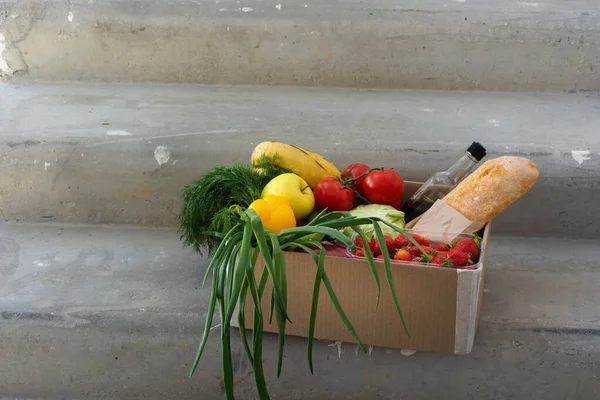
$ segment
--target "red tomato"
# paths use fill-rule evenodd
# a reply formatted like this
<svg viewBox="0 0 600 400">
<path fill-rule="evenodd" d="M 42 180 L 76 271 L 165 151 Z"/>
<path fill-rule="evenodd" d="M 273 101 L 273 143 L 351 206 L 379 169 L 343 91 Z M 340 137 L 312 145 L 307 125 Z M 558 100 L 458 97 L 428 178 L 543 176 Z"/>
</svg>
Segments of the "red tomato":
<svg viewBox="0 0 600 400">
<path fill-rule="evenodd" d="M 367 165 L 363 164 L 351 164 L 343 171 L 342 176 L 344 178 L 349 178 L 354 179 L 365 173 L 371 169 Z M 364 194 L 363 190 L 364 176 L 355 182 L 354 187 L 360 194 Z"/>
<path fill-rule="evenodd" d="M 355 197 L 353 192 L 342 185 L 338 178 L 332 177 L 326 177 L 319 182 L 314 189 L 315 203 L 322 208 L 326 208 L 330 211 L 349 211 L 354 207 Z"/>
<path fill-rule="evenodd" d="M 378 170 L 372 172 L 366 176 L 363 184 L 363 188 L 366 198 L 373 203 L 378 204 L 391 204 L 400 199 L 403 193 L 404 187 L 404 183 L 400 174 L 393 170 Z"/>
<path fill-rule="evenodd" d="M 399 199 L 390 204 L 393 207 L 398 210 L 400 210 L 401 203 L 401 199 Z"/>
</svg>

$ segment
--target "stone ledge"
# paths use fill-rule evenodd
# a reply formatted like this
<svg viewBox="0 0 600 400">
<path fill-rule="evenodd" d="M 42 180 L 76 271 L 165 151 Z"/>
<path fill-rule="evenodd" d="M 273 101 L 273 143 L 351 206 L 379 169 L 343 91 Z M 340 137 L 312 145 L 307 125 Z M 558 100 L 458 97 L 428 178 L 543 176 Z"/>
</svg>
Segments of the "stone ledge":
<svg viewBox="0 0 600 400">
<path fill-rule="evenodd" d="M 306 0 L 302 2 L 272 2 L 260 0 L 180 1 L 173 4 L 158 0 L 113 1 L 51 1 L 24 0 L 0 3 L 0 31 L 11 54 L 9 70 L 19 71 L 26 79 L 123 81 L 222 84 L 250 84 L 412 89 L 519 91 L 594 91 L 599 89 L 597 64 L 600 53 L 600 21 L 595 3 L 588 0 L 567 0 L 548 2 L 496 1 L 404 0 L 400 6 L 392 0 L 384 0 L 370 6 L 359 0 Z"/>
<path fill-rule="evenodd" d="M 247 162 L 254 145 L 263 140 L 283 140 L 318 151 L 340 166 L 359 161 L 398 169 L 406 180 L 423 180 L 432 172 L 447 168 L 474 139 L 482 142 L 488 149 L 490 156 L 521 155 L 532 159 L 541 171 L 541 178 L 532 191 L 497 218 L 494 228 L 497 234 L 599 238 L 600 216 L 595 211 L 600 200 L 600 147 L 597 140 L 597 128 L 600 124 L 600 103 L 596 94 L 531 94 L 284 88 L 72 83 L 24 84 L 5 83 L 0 86 L 0 167 L 0 194 L 2 218 L 10 220 L 71 222 L 100 224 L 109 223 L 154 226 L 176 226 L 181 188 L 214 165 Z"/>
<path fill-rule="evenodd" d="M 5 225 L 0 226 L 0 343 L 0 394 L 9 396 L 51 399 L 89 399 L 187 398 L 222 399 L 218 334 L 212 336 L 197 374 L 191 380 L 186 378 L 202 329 L 207 305 L 207 291 L 197 288 L 207 263 L 181 247 L 173 230 L 62 225 Z M 597 330 L 600 274 L 596 267 L 597 241 L 492 237 L 490 244 L 489 265 L 480 327 L 473 351 L 468 357 L 420 353 L 404 358 L 399 352 L 374 349 L 371 355 L 357 354 L 355 345 L 343 344 L 340 358 L 337 349 L 326 342 L 317 343 L 314 350 L 316 375 L 311 377 L 306 363 L 306 339 L 287 338 L 283 375 L 278 381 L 274 375 L 276 363 L 276 335 L 267 335 L 265 345 L 265 365 L 273 396 L 284 399 L 337 397 L 355 399 L 402 396 L 414 399 L 444 398 L 451 400 L 482 397 L 491 393 L 504 399 L 531 399 L 532 392 L 541 399 L 595 398 L 598 393 L 597 374 L 600 358 Z M 253 379 L 238 342 L 234 342 L 239 399 L 254 399 Z"/>
</svg>

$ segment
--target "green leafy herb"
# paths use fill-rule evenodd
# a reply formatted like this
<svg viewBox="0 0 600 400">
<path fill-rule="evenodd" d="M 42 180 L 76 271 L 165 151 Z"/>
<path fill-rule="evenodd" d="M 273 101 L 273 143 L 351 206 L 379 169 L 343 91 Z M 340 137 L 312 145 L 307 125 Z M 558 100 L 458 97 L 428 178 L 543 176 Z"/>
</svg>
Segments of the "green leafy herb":
<svg viewBox="0 0 600 400">
<path fill-rule="evenodd" d="M 179 215 L 180 231 L 180 237 L 184 244 L 193 247 L 196 252 L 213 255 L 221 242 L 223 236 L 239 223 L 244 210 L 255 200 L 260 198 L 262 190 L 270 180 L 281 174 L 291 172 L 276 165 L 276 155 L 272 162 L 264 155 L 257 161 L 257 168 L 242 164 L 235 164 L 231 166 L 219 166 L 212 169 L 201 178 L 192 184 L 185 186 L 182 193 L 183 207 Z"/>
</svg>

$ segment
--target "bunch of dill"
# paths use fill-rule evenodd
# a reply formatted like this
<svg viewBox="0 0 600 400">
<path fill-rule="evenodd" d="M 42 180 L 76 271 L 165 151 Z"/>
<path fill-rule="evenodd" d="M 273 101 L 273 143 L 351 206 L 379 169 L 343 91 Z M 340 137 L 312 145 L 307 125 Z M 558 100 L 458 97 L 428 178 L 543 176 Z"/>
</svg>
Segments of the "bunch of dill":
<svg viewBox="0 0 600 400">
<path fill-rule="evenodd" d="M 184 244 L 192 247 L 197 253 L 212 255 L 219 245 L 224 235 L 238 222 L 243 211 L 255 200 L 260 198 L 262 190 L 270 180 L 281 174 L 291 172 L 276 165 L 277 158 L 270 159 L 263 155 L 258 161 L 256 167 L 243 164 L 236 164 L 229 166 L 218 166 L 213 168 L 200 179 L 193 183 L 185 186 L 182 192 L 183 207 L 179 215 L 180 237 Z"/>
</svg>

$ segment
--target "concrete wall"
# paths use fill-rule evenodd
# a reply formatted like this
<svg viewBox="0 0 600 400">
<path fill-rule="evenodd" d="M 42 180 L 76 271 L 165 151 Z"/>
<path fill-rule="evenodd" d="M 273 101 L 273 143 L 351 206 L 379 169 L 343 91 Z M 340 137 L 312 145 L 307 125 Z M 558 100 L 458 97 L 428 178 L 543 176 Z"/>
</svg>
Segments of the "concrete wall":
<svg viewBox="0 0 600 400">
<path fill-rule="evenodd" d="M 315 344 L 316 377 L 307 372 L 305 339 L 288 338 L 282 379 L 275 380 L 275 337 L 265 338 L 265 362 L 274 398 L 412 399 L 593 399 L 599 397 L 598 293 L 597 240 L 600 236 L 599 86 L 600 22 L 597 0 L 417 0 L 364 2 L 357 0 L 216 0 L 212 1 L 0 0 L 0 77 L 13 82 L 0 84 L 0 216 L 3 220 L 58 222 L 31 226 L 6 223 L 0 225 L 0 396 L 53 399 L 223 398 L 218 339 L 213 336 L 196 377 L 185 379 L 206 316 L 207 294 L 198 284 L 208 262 L 184 249 L 173 230 L 88 226 L 95 223 L 175 227 L 181 187 L 214 165 L 247 161 L 253 146 L 263 140 L 285 140 L 320 152 L 340 166 L 357 161 L 397 168 L 407 180 L 420 180 L 452 163 L 472 140 L 483 142 L 492 157 L 508 154 L 534 159 L 542 175 L 533 190 L 494 221 L 481 323 L 472 355 L 464 357 L 417 353 L 409 358 L 378 348 L 370 355 L 356 354 L 354 346 L 343 344 L 341 356 L 329 342 Z M 255 398 L 251 371 L 234 342 L 235 377 L 239 398 Z M 157 84 L 31 83 L 36 80 L 72 80 L 247 84 L 263 85 L 234 87 Z M 328 87 L 568 92 L 543 94 L 332 89 Z M 321 86 L 326 88 L 269 88 L 265 85 Z"/>
<path fill-rule="evenodd" d="M 596 0 L 540 0 L 533 2 L 513 0 L 405 0 L 401 2 L 382 0 L 373 3 L 356 0 L 307 0 L 299 1 L 231 0 L 167 2 L 160 0 L 109 1 L 66 0 L 54 1 L 22 0 L 0 2 L 0 72 L 6 76 L 17 75 L 31 79 L 177 82 L 184 83 L 294 85 L 461 90 L 528 91 L 594 91 L 599 89 L 600 41 L 600 14 Z"/>
</svg>

